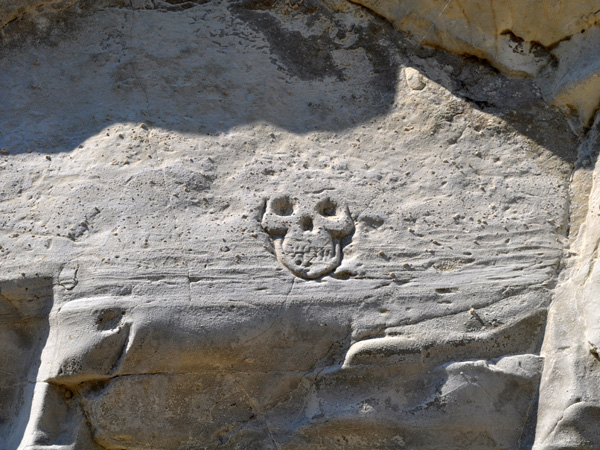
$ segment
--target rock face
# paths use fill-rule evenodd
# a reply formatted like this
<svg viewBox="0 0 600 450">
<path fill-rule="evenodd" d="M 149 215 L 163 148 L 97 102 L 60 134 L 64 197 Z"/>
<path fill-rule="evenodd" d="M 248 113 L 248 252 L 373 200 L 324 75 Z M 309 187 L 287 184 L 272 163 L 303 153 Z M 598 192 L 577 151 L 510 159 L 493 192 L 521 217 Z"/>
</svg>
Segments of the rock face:
<svg viewBox="0 0 600 450">
<path fill-rule="evenodd" d="M 384 20 L 352 2 L 328 0 L 291 3 L 261 1 L 108 1 L 50 5 L 22 15 L 24 2 L 7 3 L 0 54 L 0 257 L 0 449 L 78 449 L 307 448 L 508 449 L 541 448 L 595 448 L 597 338 L 594 303 L 597 187 L 591 188 L 597 131 L 578 137 L 559 110 L 548 105 L 533 78 L 510 78 L 480 62 L 413 44 Z M 533 30 L 524 38 L 548 45 Z M 588 4 L 578 4 L 570 13 L 583 15 Z M 553 24 L 547 34 L 570 33 Z M 526 14 L 512 25 L 528 28 Z"/>
<path fill-rule="evenodd" d="M 596 264 L 599 238 L 598 209 L 599 186 L 598 181 L 598 169 L 590 166 L 589 162 L 596 160 L 599 141 L 598 120 L 590 132 L 580 152 L 582 163 L 580 171 L 589 172 L 574 178 L 573 186 L 579 189 L 584 185 L 589 193 L 589 198 L 582 197 L 578 202 L 587 203 L 583 208 L 587 211 L 586 218 L 574 217 L 573 227 L 579 229 L 572 241 L 561 279 L 556 289 L 555 299 L 549 319 L 544 348 L 546 359 L 541 391 L 536 449 L 579 448 L 600 448 L 600 436 L 596 419 L 600 410 L 600 397 L 598 393 L 598 358 L 599 340 L 597 294 L 599 276 Z"/>
<path fill-rule="evenodd" d="M 73 0 L 69 1 L 63 0 L 9 0 L 1 2 L 0 7 L 0 28 L 2 28 L 14 21 L 26 15 L 46 10 L 53 10 L 66 8 L 75 4 L 79 0 Z"/>
<path fill-rule="evenodd" d="M 596 110 L 600 105 L 600 65 L 598 55 L 600 36 L 600 1 L 513 0 L 500 2 L 492 0 L 352 0 L 369 8 L 391 21 L 397 29 L 407 32 L 415 43 L 444 49 L 457 54 L 472 55 L 487 61 L 506 74 L 536 78 L 547 100 L 567 113 L 575 113 L 583 125 L 590 125 Z"/>
</svg>

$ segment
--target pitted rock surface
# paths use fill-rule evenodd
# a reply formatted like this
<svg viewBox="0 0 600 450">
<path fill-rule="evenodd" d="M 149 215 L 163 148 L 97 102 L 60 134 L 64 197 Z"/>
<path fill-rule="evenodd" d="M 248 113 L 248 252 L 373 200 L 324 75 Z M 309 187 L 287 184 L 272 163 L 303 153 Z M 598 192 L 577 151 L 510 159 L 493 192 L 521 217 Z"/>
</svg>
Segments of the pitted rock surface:
<svg viewBox="0 0 600 450">
<path fill-rule="evenodd" d="M 594 435 L 569 424 L 594 422 L 597 339 L 593 311 L 595 240 L 594 198 L 595 128 L 585 135 L 547 101 L 532 78 L 511 78 L 478 61 L 419 46 L 367 9 L 343 0 L 288 2 L 253 1 L 114 1 L 40 4 L 21 13 L 22 1 L 6 5 L 0 57 L 0 324 L 0 408 L 0 449 L 67 449 L 313 448 L 508 449 L 561 446 Z M 580 397 L 558 394 L 565 378 L 581 389 Z M 564 283 L 572 264 L 579 270 L 576 290 Z"/>
</svg>

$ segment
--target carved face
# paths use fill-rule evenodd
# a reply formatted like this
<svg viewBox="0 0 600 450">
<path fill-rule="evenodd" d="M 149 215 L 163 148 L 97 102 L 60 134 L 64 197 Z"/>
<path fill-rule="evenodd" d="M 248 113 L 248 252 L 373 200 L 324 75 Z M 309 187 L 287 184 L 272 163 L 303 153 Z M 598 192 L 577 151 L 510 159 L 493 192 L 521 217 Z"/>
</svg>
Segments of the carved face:
<svg viewBox="0 0 600 450">
<path fill-rule="evenodd" d="M 296 276 L 308 279 L 314 279 L 331 272 L 340 264 L 342 256 L 340 240 L 354 231 L 354 224 L 347 207 L 327 197 L 319 200 L 292 198 L 288 196 L 282 196 L 268 200 L 262 222 L 262 226 L 272 237 L 277 257 L 280 263 L 290 270 Z"/>
</svg>

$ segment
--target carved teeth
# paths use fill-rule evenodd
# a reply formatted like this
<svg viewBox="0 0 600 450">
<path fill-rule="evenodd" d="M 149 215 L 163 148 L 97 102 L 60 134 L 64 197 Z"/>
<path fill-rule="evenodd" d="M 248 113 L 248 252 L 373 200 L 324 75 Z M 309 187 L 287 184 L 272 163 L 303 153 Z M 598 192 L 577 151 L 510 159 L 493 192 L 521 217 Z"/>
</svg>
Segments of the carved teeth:
<svg viewBox="0 0 600 450">
<path fill-rule="evenodd" d="M 319 248 L 312 246 L 308 246 L 296 245 L 286 249 L 284 252 L 291 255 L 294 255 L 294 257 L 301 257 L 304 255 L 310 255 L 314 257 L 318 257 L 323 258 L 327 257 L 328 258 L 336 254 L 333 248 Z"/>
<path fill-rule="evenodd" d="M 314 263 L 321 263 L 334 261 L 336 257 L 335 249 L 318 249 L 314 247 L 305 248 L 305 249 L 296 248 L 294 252 L 287 252 L 282 249 L 282 253 L 288 255 L 297 266 L 308 266 Z"/>
</svg>

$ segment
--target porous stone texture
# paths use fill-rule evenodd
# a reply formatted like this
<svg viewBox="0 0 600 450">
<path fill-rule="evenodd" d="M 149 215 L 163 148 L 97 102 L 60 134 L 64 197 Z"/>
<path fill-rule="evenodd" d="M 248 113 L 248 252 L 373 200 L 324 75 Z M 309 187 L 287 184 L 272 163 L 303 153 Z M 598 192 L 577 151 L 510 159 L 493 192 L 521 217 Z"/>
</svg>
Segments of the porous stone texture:
<svg viewBox="0 0 600 450">
<path fill-rule="evenodd" d="M 597 339 L 593 317 L 582 321 L 596 277 L 574 276 L 582 298 L 575 305 L 566 275 L 576 243 L 598 241 L 582 224 L 596 229 L 591 184 L 596 134 L 576 135 L 559 110 L 547 104 L 534 79 L 506 77 L 483 62 L 416 45 L 371 11 L 346 1 L 115 1 L 81 1 L 63 9 L 49 6 L 5 21 L 0 60 L 0 290 L 0 399 L 0 449 L 92 449 L 307 448 L 505 449 L 562 447 L 582 436 L 571 425 L 554 429 L 566 410 L 593 423 Z M 584 404 L 561 391 L 568 376 L 591 400 Z M 555 297 L 551 318 L 559 317 L 563 308 L 570 321 L 552 318 L 542 352 L 547 312 Z M 560 332 L 575 342 L 561 359 Z"/>
<path fill-rule="evenodd" d="M 589 192 L 588 196 L 573 195 L 573 209 L 580 212 L 572 218 L 573 230 L 570 249 L 565 260 L 565 266 L 556 289 L 555 298 L 549 319 L 543 351 L 546 361 L 540 396 L 539 421 L 535 449 L 543 450 L 558 449 L 600 449 L 600 437 L 597 419 L 600 411 L 598 351 L 600 347 L 598 323 L 598 305 L 597 295 L 599 278 L 597 265 L 600 226 L 598 222 L 599 210 L 599 192 L 598 168 L 594 168 L 600 142 L 599 124 L 597 119 L 580 150 L 580 159 L 573 182 L 574 192 L 581 191 Z"/>
</svg>

